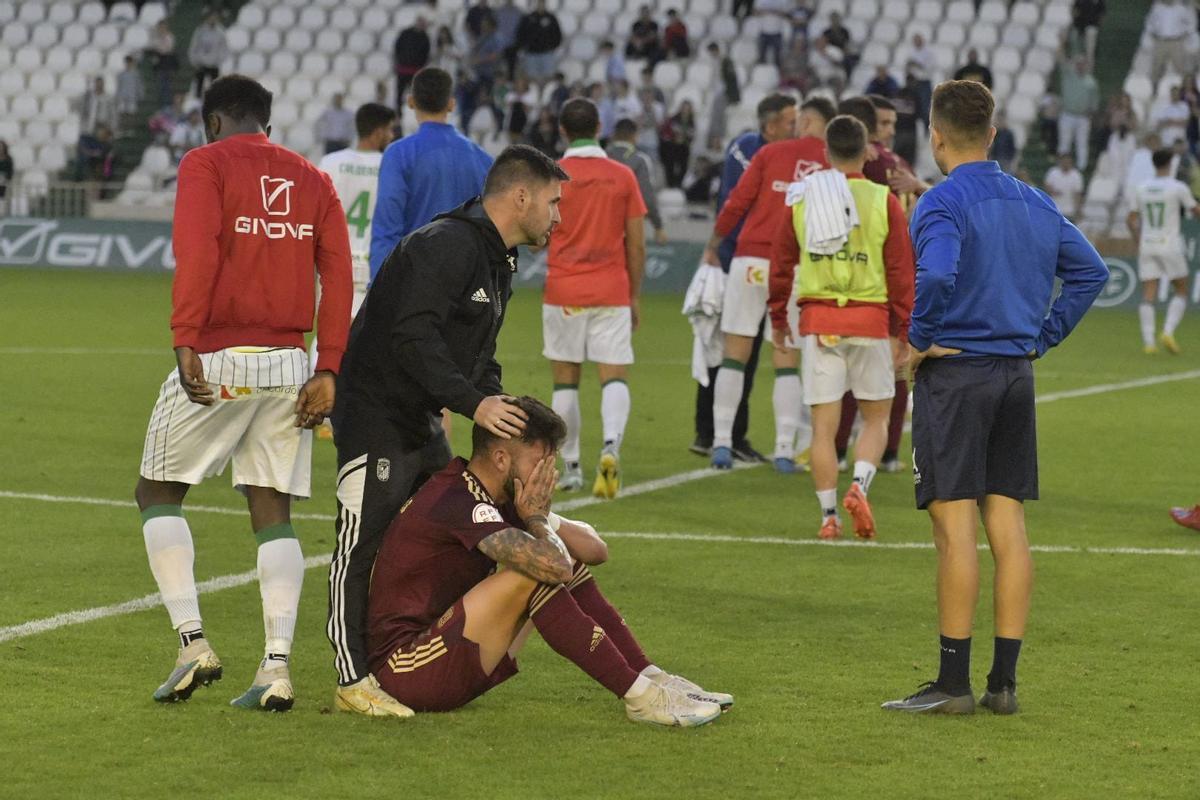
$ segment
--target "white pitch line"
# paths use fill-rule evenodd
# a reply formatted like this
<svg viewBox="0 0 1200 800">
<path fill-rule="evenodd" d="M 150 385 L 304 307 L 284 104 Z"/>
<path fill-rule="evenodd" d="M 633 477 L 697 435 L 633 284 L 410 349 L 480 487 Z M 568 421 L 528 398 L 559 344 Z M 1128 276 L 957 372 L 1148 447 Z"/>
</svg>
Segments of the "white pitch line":
<svg viewBox="0 0 1200 800">
<path fill-rule="evenodd" d="M 0 355 L 49 355 L 53 356 L 72 355 L 100 356 L 113 355 L 159 356 L 165 357 L 171 354 L 170 348 L 102 348 L 68 347 L 5 346 L 0 348 Z"/>
<path fill-rule="evenodd" d="M 1152 376 L 1115 383 L 1100 384 L 1073 390 L 1067 390 L 1045 394 L 1037 397 L 1036 402 L 1040 404 L 1052 402 L 1059 400 L 1097 395 L 1123 390 L 1149 386 L 1178 381 L 1200 378 L 1200 370 L 1189 371 Z"/>
<path fill-rule="evenodd" d="M 730 535 L 677 532 L 656 533 L 612 531 L 603 533 L 604 538 L 661 541 L 678 541 L 729 544 L 772 545 L 796 547 L 825 547 L 873 550 L 932 550 L 932 542 L 866 542 L 855 540 L 824 541 L 815 539 L 796 539 L 780 537 L 742 537 Z M 156 608 L 163 605 L 158 594 L 151 594 L 122 603 L 68 612 L 0 629 L 0 642 L 26 637 L 74 625 Z M 1096 547 L 1032 545 L 1033 552 L 1056 554 L 1200 557 L 1200 549 L 1178 548 Z M 255 570 L 217 577 L 197 584 L 199 594 L 208 594 L 253 583 L 258 578 Z M 330 559 L 329 554 L 305 558 L 305 569 L 328 566 Z M 979 549 L 984 550 L 988 545 L 980 544 Z"/>
</svg>

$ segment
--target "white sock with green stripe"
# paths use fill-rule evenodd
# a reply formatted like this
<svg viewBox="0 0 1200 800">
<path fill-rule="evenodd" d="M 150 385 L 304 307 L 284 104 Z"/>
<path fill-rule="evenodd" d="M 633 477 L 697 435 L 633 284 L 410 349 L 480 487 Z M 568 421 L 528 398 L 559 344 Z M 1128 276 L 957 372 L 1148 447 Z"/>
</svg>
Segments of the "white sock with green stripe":
<svg viewBox="0 0 1200 800">
<path fill-rule="evenodd" d="M 611 447 L 618 452 L 621 444 L 631 411 L 631 395 L 625 379 L 613 379 L 604 383 L 602 388 L 601 407 L 603 439 L 606 448 Z"/>
<path fill-rule="evenodd" d="M 301 548 L 290 523 L 281 523 L 254 532 L 259 545 L 257 562 L 265 633 L 265 652 L 264 667 L 269 660 L 286 665 L 293 639 L 305 568 Z"/>
<path fill-rule="evenodd" d="M 776 436 L 774 458 L 793 459 L 795 452 L 795 441 L 800 422 L 800 415 L 803 404 L 802 399 L 802 386 L 797 368 L 776 368 L 773 395 L 773 402 Z"/>
<path fill-rule="evenodd" d="M 552 396 L 552 409 L 565 421 L 567 432 L 560 451 L 565 464 L 570 468 L 577 468 L 580 460 L 580 441 L 581 419 L 578 384 L 559 384 L 555 383 Z"/>
<path fill-rule="evenodd" d="M 714 386 L 714 394 L 713 413 L 714 431 L 713 447 L 732 447 L 732 430 L 744 387 L 745 364 L 735 359 L 725 358 L 720 366 Z"/>
<path fill-rule="evenodd" d="M 1168 336 L 1173 336 L 1184 315 L 1187 305 L 1187 299 L 1178 295 L 1174 295 L 1168 303 L 1166 311 L 1163 333 Z"/>
<path fill-rule="evenodd" d="M 1155 340 L 1155 308 L 1153 304 L 1145 302 L 1141 302 L 1138 307 L 1140 327 L 1144 346 L 1147 348 L 1153 347 Z"/>
<path fill-rule="evenodd" d="M 180 634 L 182 647 L 201 636 L 201 618 L 193 572 L 194 560 L 194 547 L 188 524 L 179 505 L 154 505 L 141 512 L 145 545 L 151 570 L 173 626 Z"/>
</svg>

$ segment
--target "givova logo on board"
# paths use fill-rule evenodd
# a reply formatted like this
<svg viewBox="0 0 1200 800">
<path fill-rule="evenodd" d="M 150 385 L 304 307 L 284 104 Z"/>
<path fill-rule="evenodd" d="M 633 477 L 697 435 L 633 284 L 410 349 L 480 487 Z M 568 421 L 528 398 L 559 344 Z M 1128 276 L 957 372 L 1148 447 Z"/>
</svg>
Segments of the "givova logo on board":
<svg viewBox="0 0 1200 800">
<path fill-rule="evenodd" d="M 174 270 L 175 264 L 170 237 L 164 234 L 148 235 L 135 232 L 113 232 L 113 225 L 87 220 L 15 219 L 0 220 L 0 266 L 38 265 L 71 268 L 113 268 Z"/>
</svg>

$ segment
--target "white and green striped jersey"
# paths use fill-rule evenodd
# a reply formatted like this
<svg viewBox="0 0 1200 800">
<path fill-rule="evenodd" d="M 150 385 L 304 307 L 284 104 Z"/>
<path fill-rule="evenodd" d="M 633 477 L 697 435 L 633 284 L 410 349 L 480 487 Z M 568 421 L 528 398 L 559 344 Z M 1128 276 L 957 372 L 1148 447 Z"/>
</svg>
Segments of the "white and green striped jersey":
<svg viewBox="0 0 1200 800">
<path fill-rule="evenodd" d="M 369 280 L 369 254 L 371 238 L 371 224 L 377 197 L 377 186 L 382 153 L 361 151 L 349 148 L 325 155 L 319 163 L 319 168 L 330 176 L 346 214 L 353 265 L 353 277 L 355 288 L 360 290 L 365 288 Z"/>
</svg>

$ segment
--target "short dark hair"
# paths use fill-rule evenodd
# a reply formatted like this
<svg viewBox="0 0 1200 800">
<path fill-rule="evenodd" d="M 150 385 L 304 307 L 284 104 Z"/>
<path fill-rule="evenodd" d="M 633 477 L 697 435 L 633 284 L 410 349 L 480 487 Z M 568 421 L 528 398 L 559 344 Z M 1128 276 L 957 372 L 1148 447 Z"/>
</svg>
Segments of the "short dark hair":
<svg viewBox="0 0 1200 800">
<path fill-rule="evenodd" d="M 523 182 L 547 183 L 553 181 L 568 181 L 569 177 L 554 160 L 540 151 L 528 145 L 517 144 L 506 147 L 495 160 L 488 172 L 485 181 L 483 191 L 484 196 L 492 196 L 502 193 Z"/>
<path fill-rule="evenodd" d="M 877 122 L 876 118 L 875 107 L 866 96 L 854 96 L 841 101 L 838 107 L 838 114 L 852 116 L 861 122 L 869 132 L 874 132 Z"/>
<path fill-rule="evenodd" d="M 518 438 L 523 444 L 542 444 L 548 446 L 552 451 L 557 449 L 565 438 L 567 431 L 565 422 L 556 412 L 539 400 L 530 396 L 521 396 L 508 401 L 523 411 L 527 417 L 524 431 Z M 475 424 L 472 429 L 472 454 L 477 455 L 490 450 L 498 442 L 506 441 L 479 424 Z"/>
<path fill-rule="evenodd" d="M 820 115 L 824 120 L 827 123 L 836 116 L 837 111 L 832 101 L 825 97 L 821 96 L 814 96 L 805 101 L 800 107 L 802 111 L 811 111 Z"/>
<path fill-rule="evenodd" d="M 938 84 L 933 93 L 931 107 L 931 125 L 950 140 L 952 144 L 962 146 L 980 146 L 986 144 L 993 117 L 995 106 L 993 97 L 989 89 L 980 82 L 967 80 L 951 80 Z"/>
<path fill-rule="evenodd" d="M 1157 170 L 1170 165 L 1176 154 L 1171 148 L 1158 148 L 1152 154 L 1152 161 L 1153 165 Z"/>
<path fill-rule="evenodd" d="M 835 117 L 826 127 L 826 145 L 831 158 L 842 162 L 855 161 L 864 155 L 869 137 L 868 132 L 863 122 L 855 116 L 844 114 Z"/>
<path fill-rule="evenodd" d="M 626 118 L 621 118 L 615 123 L 613 137 L 615 138 L 626 139 L 635 137 L 638 130 L 638 125 L 632 119 Z"/>
<path fill-rule="evenodd" d="M 770 118 L 788 108 L 797 105 L 796 97 L 782 93 L 772 93 L 761 100 L 757 105 L 756 112 L 760 126 L 768 123 Z"/>
<path fill-rule="evenodd" d="M 600 119 L 596 104 L 589 99 L 580 97 L 568 100 L 561 108 L 559 121 L 569 141 L 595 138 L 600 128 Z"/>
<path fill-rule="evenodd" d="M 417 110 L 429 114 L 439 114 L 447 110 L 452 95 L 453 85 L 453 80 L 450 74 L 446 71 L 437 67 L 424 67 L 413 76 L 411 87 L 414 104 Z"/>
<path fill-rule="evenodd" d="M 240 74 L 229 74 L 216 79 L 205 92 L 202 103 L 201 112 L 204 119 L 215 113 L 221 113 L 238 122 L 252 118 L 264 127 L 269 124 L 273 95 L 257 81 Z"/>
<path fill-rule="evenodd" d="M 391 128 L 397 117 L 395 110 L 382 104 L 371 102 L 363 105 L 358 108 L 355 115 L 355 122 L 358 138 L 364 138 L 372 134 L 379 129 L 384 127 Z"/>
<path fill-rule="evenodd" d="M 896 105 L 888 98 L 878 94 L 870 94 L 866 96 L 870 101 L 876 110 L 885 110 L 896 111 Z"/>
</svg>

